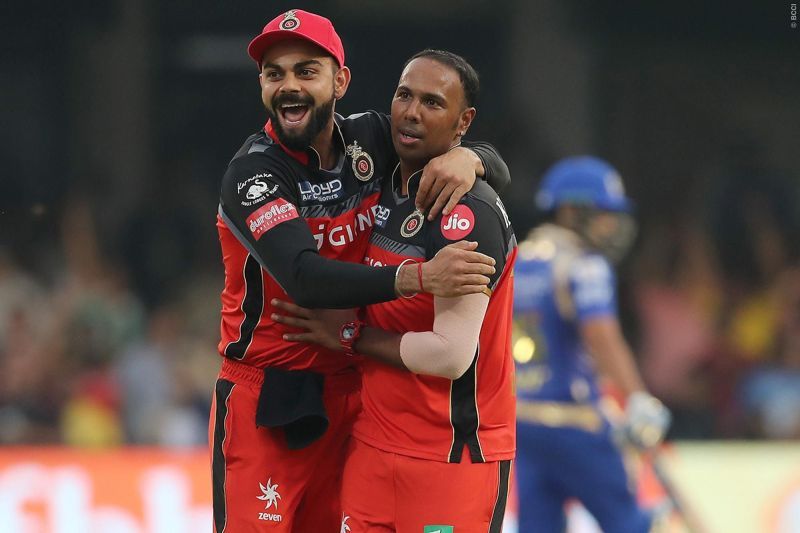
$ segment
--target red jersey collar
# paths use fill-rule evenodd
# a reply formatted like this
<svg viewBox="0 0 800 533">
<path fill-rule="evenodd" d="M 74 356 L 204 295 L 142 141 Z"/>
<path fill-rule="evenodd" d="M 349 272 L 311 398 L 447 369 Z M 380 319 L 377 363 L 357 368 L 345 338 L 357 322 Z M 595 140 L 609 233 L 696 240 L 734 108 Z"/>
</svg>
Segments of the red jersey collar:
<svg viewBox="0 0 800 533">
<path fill-rule="evenodd" d="M 270 118 L 264 126 L 265 133 L 289 155 L 302 164 L 307 166 L 311 164 L 312 160 L 316 163 L 316 166 L 321 169 L 321 163 L 319 155 L 315 149 L 309 146 L 305 151 L 300 151 L 292 150 L 285 146 L 279 139 L 273 127 Z M 334 144 L 338 144 L 342 153 L 344 153 L 346 144 L 338 122 L 341 118 L 338 114 L 334 114 L 334 131 L 333 140 Z"/>
</svg>

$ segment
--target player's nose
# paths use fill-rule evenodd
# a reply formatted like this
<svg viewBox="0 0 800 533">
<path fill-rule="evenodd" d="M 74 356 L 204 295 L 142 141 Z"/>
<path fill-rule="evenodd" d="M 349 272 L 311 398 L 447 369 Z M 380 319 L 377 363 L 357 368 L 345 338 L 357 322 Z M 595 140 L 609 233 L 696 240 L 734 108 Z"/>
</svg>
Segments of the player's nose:
<svg viewBox="0 0 800 533">
<path fill-rule="evenodd" d="M 294 74 L 290 73 L 283 77 L 282 83 L 279 89 L 279 92 L 300 92 L 301 88 L 301 85 L 297 77 Z"/>
<path fill-rule="evenodd" d="M 405 119 L 412 122 L 420 122 L 420 104 L 418 100 L 412 99 L 408 104 L 405 109 L 404 116 Z"/>
</svg>

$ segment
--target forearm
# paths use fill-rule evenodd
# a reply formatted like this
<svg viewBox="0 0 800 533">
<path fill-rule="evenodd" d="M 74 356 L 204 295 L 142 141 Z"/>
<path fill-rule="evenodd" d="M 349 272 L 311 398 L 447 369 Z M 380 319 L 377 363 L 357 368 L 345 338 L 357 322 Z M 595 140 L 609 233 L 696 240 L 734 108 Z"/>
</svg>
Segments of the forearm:
<svg viewBox="0 0 800 533">
<path fill-rule="evenodd" d="M 360 337 L 354 345 L 354 348 L 357 353 L 364 355 L 381 362 L 395 367 L 407 370 L 400 354 L 400 345 L 403 334 L 390 332 L 373 327 L 365 326 L 362 330 Z"/>
<path fill-rule="evenodd" d="M 437 376 L 449 379 L 456 379 L 465 373 L 474 359 L 479 339 L 483 319 L 488 303 L 488 298 L 483 294 L 478 293 L 454 298 L 434 298 L 435 316 L 432 331 L 418 332 L 408 332 L 404 334 L 393 333 L 371 327 L 363 327 L 361 336 L 354 346 L 356 352 L 393 366 L 411 371 L 417 374 Z"/>
<path fill-rule="evenodd" d="M 312 308 L 328 308 L 337 309 L 358 307 L 388 301 L 396 298 L 395 289 L 395 277 L 396 267 L 375 267 L 354 263 L 343 262 L 324 258 L 315 252 L 307 251 L 297 257 L 291 269 L 278 267 L 283 273 L 283 283 L 288 285 L 283 289 L 301 306 Z"/>
</svg>

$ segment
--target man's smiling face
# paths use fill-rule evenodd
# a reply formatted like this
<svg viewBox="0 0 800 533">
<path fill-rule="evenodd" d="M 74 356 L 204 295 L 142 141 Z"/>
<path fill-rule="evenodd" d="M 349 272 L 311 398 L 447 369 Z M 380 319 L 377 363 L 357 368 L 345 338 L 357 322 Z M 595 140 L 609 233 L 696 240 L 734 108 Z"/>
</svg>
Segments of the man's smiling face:
<svg viewBox="0 0 800 533">
<path fill-rule="evenodd" d="M 297 39 L 290 39 L 272 45 L 264 54 L 260 76 L 262 99 L 280 141 L 289 148 L 295 150 L 302 150 L 308 147 L 332 119 L 334 104 L 337 97 L 337 72 L 340 70 L 334 59 L 319 47 L 309 42 Z"/>
</svg>

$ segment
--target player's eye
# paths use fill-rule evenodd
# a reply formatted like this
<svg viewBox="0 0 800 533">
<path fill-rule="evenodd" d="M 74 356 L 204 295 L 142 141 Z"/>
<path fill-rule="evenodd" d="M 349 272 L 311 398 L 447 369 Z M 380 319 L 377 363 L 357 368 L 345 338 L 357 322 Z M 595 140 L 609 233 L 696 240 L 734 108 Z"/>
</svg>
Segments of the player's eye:
<svg viewBox="0 0 800 533">
<path fill-rule="evenodd" d="M 440 106 L 440 103 L 436 100 L 432 98 L 425 98 L 423 103 L 427 106 L 434 107 Z"/>
<path fill-rule="evenodd" d="M 311 69 L 301 69 L 297 74 L 301 77 L 307 78 L 312 77 L 315 73 L 315 71 Z"/>
<path fill-rule="evenodd" d="M 266 79 L 271 80 L 276 80 L 280 78 L 280 73 L 276 70 L 266 70 L 263 75 Z"/>
<path fill-rule="evenodd" d="M 410 96 L 408 92 L 406 91 L 401 90 L 396 93 L 396 98 L 400 100 L 405 100 Z"/>
</svg>

